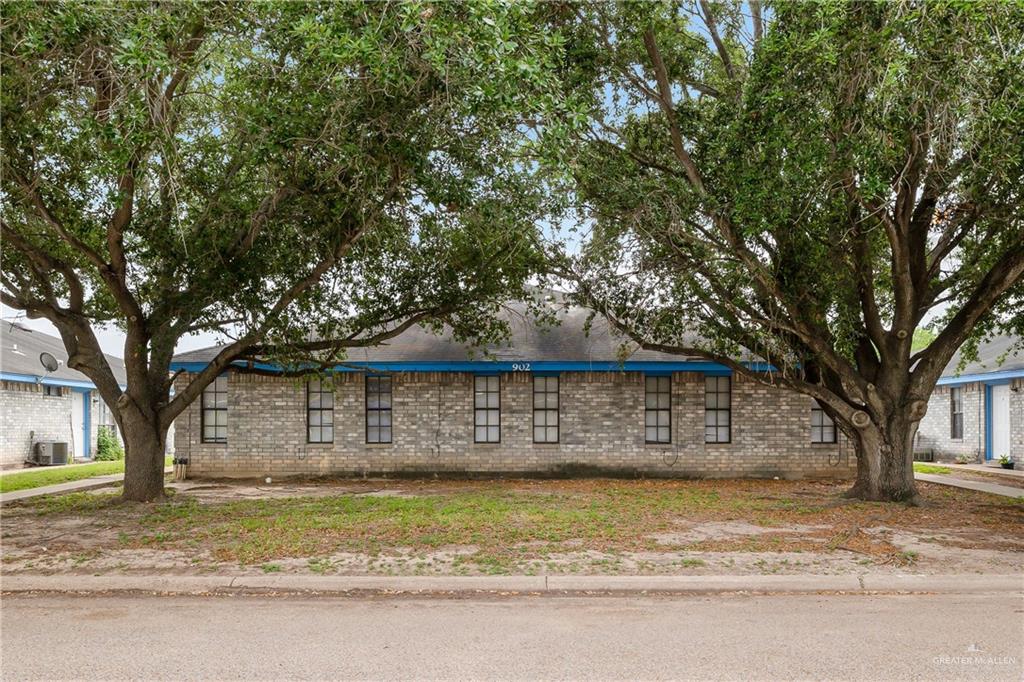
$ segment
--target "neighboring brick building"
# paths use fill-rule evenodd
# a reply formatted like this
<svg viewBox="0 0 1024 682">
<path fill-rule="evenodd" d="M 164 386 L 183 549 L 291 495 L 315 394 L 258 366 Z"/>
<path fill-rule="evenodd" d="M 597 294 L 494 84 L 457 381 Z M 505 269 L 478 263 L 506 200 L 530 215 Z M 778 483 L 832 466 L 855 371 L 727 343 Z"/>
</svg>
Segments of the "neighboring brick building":
<svg viewBox="0 0 1024 682">
<path fill-rule="evenodd" d="M 1020 339 L 1013 337 L 999 337 L 979 347 L 979 358 L 960 369 L 960 356 L 955 357 L 946 369 L 929 401 L 928 411 L 919 428 L 915 451 L 932 455 L 937 461 L 952 461 L 961 455 L 978 462 L 997 459 L 1004 454 L 1012 456 L 1016 462 L 1024 461 L 1024 352 L 1015 349 Z"/>
<path fill-rule="evenodd" d="M 694 477 L 851 477 L 856 470 L 853 449 L 810 398 L 734 376 L 724 365 L 641 350 L 620 361 L 621 342 L 599 319 L 586 331 L 587 310 L 561 311 L 560 326 L 539 329 L 518 313 L 510 314 L 511 342 L 474 359 L 469 348 L 414 327 L 382 347 L 354 351 L 329 382 L 281 377 L 271 365 L 233 367 L 178 418 L 175 427 L 177 457 L 188 459 L 190 476 L 235 476 L 295 474 L 598 474 Z M 217 353 L 217 347 L 176 355 L 172 368 L 183 372 L 176 380 L 177 391 Z"/>
<path fill-rule="evenodd" d="M 96 451 L 99 426 L 106 426 L 116 431 L 114 419 L 92 383 L 86 376 L 66 367 L 67 355 L 61 339 L 5 321 L 0 328 L 0 441 L 0 468 L 22 467 L 36 443 L 43 441 L 66 442 L 69 458 L 90 459 Z M 40 363 L 39 355 L 47 351 L 62 363 L 55 372 L 47 373 Z M 122 359 L 106 356 L 118 381 L 126 381 Z"/>
</svg>

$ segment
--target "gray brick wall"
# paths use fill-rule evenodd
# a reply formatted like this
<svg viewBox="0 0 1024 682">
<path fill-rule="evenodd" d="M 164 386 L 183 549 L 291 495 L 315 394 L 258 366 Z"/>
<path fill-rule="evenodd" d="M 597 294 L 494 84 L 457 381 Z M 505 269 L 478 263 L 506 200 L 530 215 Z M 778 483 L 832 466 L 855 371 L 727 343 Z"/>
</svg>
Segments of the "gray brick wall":
<svg viewBox="0 0 1024 682">
<path fill-rule="evenodd" d="M 914 450 L 933 454 L 936 461 L 952 461 L 962 455 L 975 458 L 979 461 L 984 458 L 984 387 L 980 383 L 962 384 L 964 416 L 963 439 L 951 439 L 951 386 L 937 386 L 929 400 L 927 413 L 920 423 Z"/>
<path fill-rule="evenodd" d="M 1017 463 L 1017 468 L 1024 468 L 1024 379 L 1017 379 L 1010 385 L 1017 390 L 1010 392 L 1010 410 L 1011 432 L 1010 442 L 1011 452 Z"/>
<path fill-rule="evenodd" d="M 501 444 L 473 443 L 473 377 L 462 373 L 408 373 L 394 375 L 393 443 L 366 445 L 364 426 L 364 382 L 361 373 L 344 373 L 335 378 L 334 444 L 306 444 L 305 388 L 301 380 L 231 372 L 229 376 L 227 444 L 205 444 L 200 441 L 200 401 L 195 401 L 175 422 L 175 449 L 179 457 L 189 457 L 191 476 L 233 476 L 297 474 L 464 473 L 526 473 L 588 472 L 690 477 L 852 477 L 856 468 L 852 448 L 841 436 L 838 444 L 811 444 L 809 423 L 812 401 L 805 396 L 733 378 L 733 443 L 704 444 L 704 376 L 691 373 L 675 373 L 672 385 L 672 445 L 645 444 L 643 374 L 567 372 L 560 376 L 561 422 L 559 444 L 532 443 L 532 374 L 508 373 L 501 375 Z M 185 373 L 177 379 L 179 391 L 191 378 Z"/>
<path fill-rule="evenodd" d="M 66 441 L 71 448 L 71 394 L 67 388 L 61 396 L 47 396 L 43 394 L 42 387 L 32 383 L 2 381 L 0 385 L 0 464 L 4 468 L 20 466 L 31 452 L 32 443 L 41 440 Z"/>
<path fill-rule="evenodd" d="M 964 420 L 963 439 L 956 440 L 950 439 L 950 386 L 937 386 L 929 401 L 928 412 L 920 424 L 915 449 L 919 452 L 931 452 L 937 461 L 954 461 L 958 455 L 966 455 L 980 461 L 984 460 L 985 446 L 985 426 L 984 385 L 980 383 L 963 384 Z M 1018 461 L 1024 461 L 1024 379 L 1014 379 L 1011 384 L 1010 403 L 1010 435 L 1011 451 Z"/>
</svg>

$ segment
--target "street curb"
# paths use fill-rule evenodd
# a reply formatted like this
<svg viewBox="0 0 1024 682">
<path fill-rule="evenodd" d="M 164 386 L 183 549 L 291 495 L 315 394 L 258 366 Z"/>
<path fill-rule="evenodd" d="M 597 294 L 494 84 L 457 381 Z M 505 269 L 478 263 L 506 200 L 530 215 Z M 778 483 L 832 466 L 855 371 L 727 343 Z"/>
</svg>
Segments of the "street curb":
<svg viewBox="0 0 1024 682">
<path fill-rule="evenodd" d="M 348 593 L 359 592 L 417 594 L 449 593 L 608 593 L 623 594 L 661 593 L 684 594 L 730 593 L 901 593 L 908 592 L 943 593 L 1024 592 L 1024 575 L 971 575 L 865 574 L 828 576 L 747 576 L 743 575 L 691 576 L 601 576 L 597 575 L 519 576 L 314 576 L 292 575 L 242 576 L 122 576 L 16 575 L 0 577 L 0 591 L 7 594 L 31 592 L 100 593 L 120 591 L 178 594 L 297 592 L 304 593 Z"/>
</svg>

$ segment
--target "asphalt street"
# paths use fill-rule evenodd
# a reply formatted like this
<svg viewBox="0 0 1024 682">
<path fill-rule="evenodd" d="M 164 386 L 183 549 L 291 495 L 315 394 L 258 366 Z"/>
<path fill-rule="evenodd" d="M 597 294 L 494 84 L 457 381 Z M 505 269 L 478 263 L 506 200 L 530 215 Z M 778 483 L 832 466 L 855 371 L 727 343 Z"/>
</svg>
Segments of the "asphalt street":
<svg viewBox="0 0 1024 682">
<path fill-rule="evenodd" d="M 226 596 L 196 597 L 10 595 L 0 605 L 1 670 L 3 680 L 54 679 L 407 679 L 411 678 L 596 679 L 922 679 L 1021 680 L 1024 651 L 1024 607 L 1019 591 L 994 594 L 611 597 L 502 596 L 462 598 Z"/>
</svg>

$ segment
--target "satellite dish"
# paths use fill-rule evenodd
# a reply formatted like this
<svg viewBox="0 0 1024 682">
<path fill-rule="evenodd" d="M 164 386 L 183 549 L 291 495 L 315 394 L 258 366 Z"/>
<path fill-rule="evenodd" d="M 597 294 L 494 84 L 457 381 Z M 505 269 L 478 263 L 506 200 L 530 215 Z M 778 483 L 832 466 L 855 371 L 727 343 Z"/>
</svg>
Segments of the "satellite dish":
<svg viewBox="0 0 1024 682">
<path fill-rule="evenodd" d="M 59 369 L 60 363 L 55 356 L 47 352 L 42 352 L 39 357 L 40 362 L 49 374 Z"/>
</svg>

